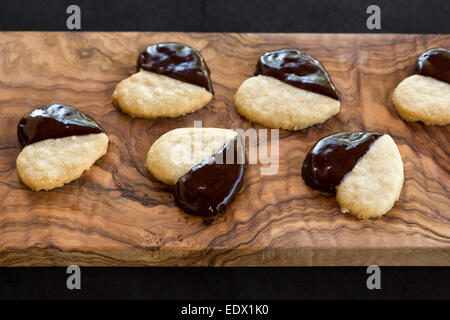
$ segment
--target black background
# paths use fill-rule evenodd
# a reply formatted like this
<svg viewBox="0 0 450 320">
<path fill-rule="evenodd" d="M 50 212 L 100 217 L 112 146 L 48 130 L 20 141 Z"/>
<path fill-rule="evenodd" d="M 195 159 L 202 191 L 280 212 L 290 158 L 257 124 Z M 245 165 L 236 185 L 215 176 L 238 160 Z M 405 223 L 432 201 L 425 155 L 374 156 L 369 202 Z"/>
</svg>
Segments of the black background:
<svg viewBox="0 0 450 320">
<path fill-rule="evenodd" d="M 381 290 L 368 290 L 366 284 L 368 276 L 365 267 L 245 267 L 157 268 L 153 267 L 143 268 L 81 268 L 81 290 L 68 290 L 66 286 L 66 268 L 42 268 L 0 268 L 0 299 L 91 299 L 95 298 L 110 299 L 171 299 L 182 300 L 233 299 L 244 300 L 248 299 L 267 300 L 313 299 L 450 299 L 450 270 L 446 267 L 402 267 L 381 267 Z"/>
<path fill-rule="evenodd" d="M 2 1 L 0 9 L 0 31 L 31 30 L 66 31 L 66 7 L 71 4 L 80 5 L 82 14 L 82 31 L 178 31 L 201 32 L 333 32 L 356 33 L 366 32 L 399 33 L 450 33 L 450 0 L 368 1 L 343 0 L 339 1 L 311 0 L 304 1 L 284 0 L 249 0 L 245 1 L 183 0 L 171 1 L 167 0 L 89 1 L 74 0 L 68 1 Z M 82 290 L 67 290 L 65 268 L 0 268 L 0 299 L 28 299 L 32 298 L 49 299 L 84 299 L 95 298 L 118 299 L 397 299 L 450 299 L 450 269 L 426 267 L 417 268 L 382 267 L 382 290 L 370 290 L 366 289 L 366 268 L 359 267 L 322 268 L 82 268 Z M 366 30 L 366 7 L 374 3 L 381 7 L 381 31 Z"/>
<path fill-rule="evenodd" d="M 0 10 L 0 30 L 66 30 L 66 7 L 71 4 L 79 4 L 82 14 L 82 30 L 87 31 L 181 31 L 204 32 L 315 32 L 352 33 L 369 32 L 366 27 L 366 8 L 372 4 L 380 5 L 382 15 L 382 29 L 376 32 L 391 33 L 450 33 L 450 1 L 446 0 L 285 0 L 125 0 L 36 0 L 32 1 L 16 0 L 2 0 Z"/>
</svg>

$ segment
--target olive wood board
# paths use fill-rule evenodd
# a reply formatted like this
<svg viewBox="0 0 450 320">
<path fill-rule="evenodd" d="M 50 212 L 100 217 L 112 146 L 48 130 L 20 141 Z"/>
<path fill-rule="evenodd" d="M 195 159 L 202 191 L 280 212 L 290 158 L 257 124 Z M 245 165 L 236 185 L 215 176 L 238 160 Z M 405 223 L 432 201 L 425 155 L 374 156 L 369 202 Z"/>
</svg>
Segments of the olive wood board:
<svg viewBox="0 0 450 320">
<path fill-rule="evenodd" d="M 83 266 L 327 266 L 350 265 L 450 265 L 450 126 L 426 126 L 420 123 L 408 123 L 399 118 L 391 101 L 392 91 L 401 80 L 414 73 L 416 59 L 425 50 L 435 47 L 450 47 L 450 35 L 360 34 L 272 34 L 92 32 L 3 32 L 0 38 L 0 266 L 66 266 L 72 264 Z M 226 214 L 211 220 L 188 215 L 175 206 L 172 189 L 149 176 L 144 165 L 148 149 L 157 138 L 172 129 L 193 126 L 195 120 L 202 120 L 204 127 L 261 129 L 265 127 L 247 121 L 236 112 L 232 99 L 240 84 L 253 73 L 258 58 L 265 51 L 289 47 L 298 48 L 320 60 L 329 73 L 342 97 L 341 112 L 322 124 L 298 131 L 280 130 L 278 174 L 261 175 L 262 164 L 249 164 L 242 189 Z M 307 152 L 319 138 L 340 131 L 361 131 L 365 130 L 389 133 L 398 145 L 404 164 L 405 181 L 400 199 L 383 218 L 365 221 L 340 213 L 334 194 L 308 189 L 301 177 L 301 165 Z M 46 192 L 33 192 L 20 182 L 14 162 L 21 149 L 15 134 L 20 117 L 34 108 L 54 103 L 69 104 L 92 116 L 108 133 L 110 140 L 109 152 L 79 179 L 63 187 Z M 137 56 L 147 45 L 165 41 L 173 41 L 188 44 L 199 50 L 206 60 L 211 72 L 215 95 L 208 107 L 183 117 L 153 120 L 133 119 L 113 107 L 111 97 L 117 83 L 135 72 Z M 246 148 L 256 148 L 257 143 Z"/>
</svg>

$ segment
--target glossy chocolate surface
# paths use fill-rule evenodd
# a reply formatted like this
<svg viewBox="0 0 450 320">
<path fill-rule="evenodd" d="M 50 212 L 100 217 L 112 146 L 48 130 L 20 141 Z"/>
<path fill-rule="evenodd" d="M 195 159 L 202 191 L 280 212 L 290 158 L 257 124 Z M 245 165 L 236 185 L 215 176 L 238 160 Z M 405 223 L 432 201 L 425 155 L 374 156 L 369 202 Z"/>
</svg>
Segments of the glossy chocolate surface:
<svg viewBox="0 0 450 320">
<path fill-rule="evenodd" d="M 224 212 L 235 197 L 242 185 L 244 171 L 246 166 L 245 159 L 245 151 L 243 147 L 241 138 L 238 136 L 227 144 L 211 158 L 194 167 L 179 179 L 176 185 L 175 200 L 178 206 L 188 213 L 200 216 L 212 216 Z"/>
<path fill-rule="evenodd" d="M 77 135 L 82 135 L 105 132 L 92 118 L 82 112 L 68 105 L 55 104 L 35 109 L 29 113 L 22 117 L 18 125 L 17 131 L 19 142 L 24 146 L 43 140 L 60 138 Z"/>
<path fill-rule="evenodd" d="M 160 43 L 149 46 L 138 56 L 137 67 L 152 72 L 164 75 L 182 81 L 203 87 L 213 93 L 210 77 L 210 71 L 205 61 L 198 51 L 186 45 L 178 43 Z"/>
<path fill-rule="evenodd" d="M 418 58 L 417 63 L 417 71 L 419 75 L 429 76 L 441 81 L 445 82 L 450 83 L 450 51 L 446 49 L 442 48 L 435 48 L 429 50 L 425 52 Z"/>
<path fill-rule="evenodd" d="M 331 192 L 335 192 L 335 187 L 339 185 L 341 181 L 347 173 L 351 171 L 361 157 L 367 152 L 374 141 L 383 135 L 381 133 L 373 132 L 341 132 L 326 137 L 318 141 L 308 153 L 303 163 L 302 170 L 302 177 L 306 184 L 312 188 Z"/>
<path fill-rule="evenodd" d="M 325 95 L 335 99 L 340 100 L 339 94 L 326 71 L 319 61 L 299 50 L 293 49 L 283 49 L 265 53 L 259 58 L 254 75 L 263 75 L 272 77 L 298 88 Z"/>
</svg>

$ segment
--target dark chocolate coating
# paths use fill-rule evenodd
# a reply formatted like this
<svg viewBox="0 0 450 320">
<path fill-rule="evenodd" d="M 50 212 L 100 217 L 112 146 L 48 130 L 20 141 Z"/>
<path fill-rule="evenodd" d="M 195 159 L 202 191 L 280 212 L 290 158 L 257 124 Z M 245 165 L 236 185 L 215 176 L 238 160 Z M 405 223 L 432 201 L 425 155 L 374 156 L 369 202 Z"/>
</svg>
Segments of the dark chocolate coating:
<svg viewBox="0 0 450 320">
<path fill-rule="evenodd" d="M 299 88 L 328 96 L 335 99 L 340 100 L 340 96 L 326 70 L 318 61 L 309 55 L 299 50 L 293 49 L 280 49 L 282 50 L 270 51 L 265 53 L 259 58 L 254 75 L 263 75 L 272 77 L 291 85 Z"/>
<path fill-rule="evenodd" d="M 227 144 L 211 158 L 194 167 L 177 181 L 175 195 L 175 200 L 178 206 L 186 212 L 190 214 L 201 216 L 210 216 L 223 213 L 234 199 L 242 186 L 244 170 L 246 166 L 245 159 L 245 152 L 241 138 L 238 136 Z"/>
<path fill-rule="evenodd" d="M 442 48 L 435 48 L 429 50 L 425 52 L 418 58 L 416 68 L 417 66 L 417 73 L 421 75 L 428 76 L 432 77 L 443 82 L 450 83 L 450 51 L 446 49 Z"/>
<path fill-rule="evenodd" d="M 18 125 L 17 131 L 19 142 L 24 146 L 43 140 L 60 138 L 77 135 L 82 135 L 98 133 L 103 133 L 104 131 L 95 121 L 85 114 L 77 109 L 67 105 L 55 104 L 35 109 L 29 113 L 22 117 Z"/>
<path fill-rule="evenodd" d="M 182 81 L 203 87 L 213 93 L 210 77 L 210 71 L 204 59 L 198 51 L 186 45 L 178 43 L 161 43 L 148 46 L 139 56 L 137 63 L 137 68 L 164 75 Z"/>
<path fill-rule="evenodd" d="M 346 174 L 352 170 L 360 158 L 367 152 L 374 141 L 383 135 L 377 132 L 340 132 L 321 139 L 314 145 L 307 155 L 303 163 L 302 170 L 302 177 L 306 184 L 312 188 L 330 192 L 334 192 L 336 186 L 338 186 Z"/>
</svg>

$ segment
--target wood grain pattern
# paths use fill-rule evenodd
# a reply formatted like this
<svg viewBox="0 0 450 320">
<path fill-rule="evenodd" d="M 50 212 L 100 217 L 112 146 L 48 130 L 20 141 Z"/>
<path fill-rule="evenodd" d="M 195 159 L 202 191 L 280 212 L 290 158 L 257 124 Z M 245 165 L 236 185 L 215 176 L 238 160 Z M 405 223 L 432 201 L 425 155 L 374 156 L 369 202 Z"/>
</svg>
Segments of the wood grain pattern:
<svg viewBox="0 0 450 320">
<path fill-rule="evenodd" d="M 255 34 L 117 33 L 69 33 L 13 32 L 0 34 L 0 266 L 58 265 L 199 265 L 450 265 L 450 158 L 449 127 L 428 127 L 418 123 L 406 123 L 398 117 L 391 102 L 391 94 L 397 84 L 414 71 L 414 63 L 420 53 L 432 47 L 450 47 L 450 35 Z M 175 206 L 170 188 L 149 178 L 144 165 L 148 148 L 160 135 L 172 129 L 193 126 L 194 120 L 202 120 L 204 126 L 231 128 L 263 128 L 240 117 L 233 106 L 233 96 L 242 81 L 251 75 L 258 57 L 262 52 L 283 47 L 298 47 L 322 61 L 342 95 L 341 112 L 326 123 L 297 132 L 280 131 L 280 157 L 278 175 L 260 176 L 260 165 L 251 165 L 247 171 L 244 186 L 226 215 L 205 226 L 201 218 L 186 215 Z M 405 181 L 400 200 L 387 215 L 378 220 L 362 221 L 340 213 L 333 195 L 310 189 L 304 185 L 300 175 L 300 167 L 306 153 L 318 138 L 342 130 L 374 130 L 389 133 L 398 145 L 405 165 Z M 21 116 L 35 107 L 58 102 L 73 105 L 92 116 L 107 130 L 111 141 L 109 152 L 77 181 L 51 192 L 31 192 L 19 181 L 14 162 L 20 150 L 16 135 L 16 126 Z M 216 94 L 210 105 L 195 113 L 175 119 L 146 120 L 132 119 L 113 108 L 110 98 L 116 84 L 133 73 L 138 52 L 147 45 L 160 41 L 179 41 L 199 49 L 209 65 Z"/>
</svg>

